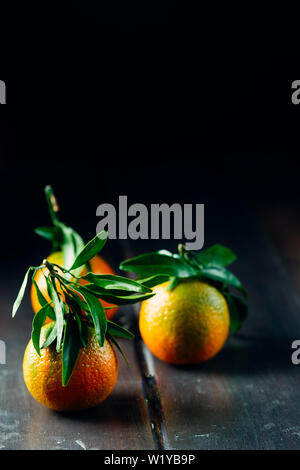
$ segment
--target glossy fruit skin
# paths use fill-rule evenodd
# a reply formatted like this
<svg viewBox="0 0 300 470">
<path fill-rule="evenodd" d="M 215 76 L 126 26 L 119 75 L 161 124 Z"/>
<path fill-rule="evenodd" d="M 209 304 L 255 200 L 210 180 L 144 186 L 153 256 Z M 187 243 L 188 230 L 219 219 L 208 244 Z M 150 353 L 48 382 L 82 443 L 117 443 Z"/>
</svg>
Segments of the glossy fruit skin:
<svg viewBox="0 0 300 470">
<path fill-rule="evenodd" d="M 96 255 L 90 262 L 92 272 L 95 274 L 115 274 L 113 270 L 107 262 L 102 258 Z M 47 301 L 49 302 L 50 298 L 48 294 L 47 289 L 46 281 L 42 272 L 42 270 L 38 270 L 34 278 L 38 285 L 40 290 Z M 31 290 L 31 301 L 34 312 L 36 313 L 40 310 L 41 306 L 38 300 L 37 294 L 34 285 L 32 285 Z M 54 252 L 47 257 L 47 259 L 50 263 L 54 263 L 63 266 L 63 256 L 62 252 Z M 108 319 L 112 318 L 116 312 L 118 307 L 112 309 L 106 310 L 106 315 Z M 101 302 L 104 307 L 108 307 L 112 305 L 101 299 Z M 58 282 L 56 282 L 57 289 L 61 294 L 61 290 Z M 46 268 L 43 270 L 45 275 L 48 275 L 48 269 Z M 88 271 L 84 268 L 80 275 L 83 275 Z M 83 279 L 80 283 L 81 285 L 86 283 Z M 47 323 L 52 320 L 47 319 Z"/>
<path fill-rule="evenodd" d="M 227 339 L 229 333 L 230 321 L 228 306 L 224 296 L 214 287 L 198 280 L 183 280 L 172 291 L 167 291 L 168 281 L 153 288 L 156 295 L 142 303 L 140 312 L 139 325 L 141 336 L 152 353 L 161 360 L 174 364 L 184 364 L 201 363 L 215 356 L 223 346 Z"/>
<path fill-rule="evenodd" d="M 23 371 L 25 383 L 32 396 L 41 404 L 51 409 L 59 411 L 72 411 L 86 409 L 96 406 L 107 398 L 110 394 L 115 386 L 118 374 L 118 362 L 116 354 L 110 342 L 106 340 L 103 347 L 99 346 L 93 329 L 88 326 L 88 344 L 86 348 L 82 348 L 76 365 L 70 380 L 66 387 L 62 387 L 62 353 L 57 353 L 55 349 L 54 342 L 49 348 L 41 349 L 41 356 L 37 355 L 31 339 L 25 351 L 23 363 Z M 49 329 L 52 325 L 49 323 L 42 328 L 41 337 L 41 345 L 45 340 Z"/>
</svg>

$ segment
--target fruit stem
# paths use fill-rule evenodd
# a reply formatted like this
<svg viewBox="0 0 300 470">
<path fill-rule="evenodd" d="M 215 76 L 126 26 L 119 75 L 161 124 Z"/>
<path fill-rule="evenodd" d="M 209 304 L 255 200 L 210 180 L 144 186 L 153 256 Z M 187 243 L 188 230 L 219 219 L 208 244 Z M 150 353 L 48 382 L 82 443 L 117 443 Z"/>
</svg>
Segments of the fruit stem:
<svg viewBox="0 0 300 470">
<path fill-rule="evenodd" d="M 49 210 L 52 221 L 54 226 L 56 226 L 60 223 L 57 216 L 57 212 L 59 211 L 59 206 L 58 206 L 56 198 L 54 194 L 53 188 L 49 185 L 47 185 L 44 189 Z"/>
<path fill-rule="evenodd" d="M 53 264 L 48 261 L 45 259 L 44 261 L 43 259 L 43 264 L 46 266 L 50 273 L 50 275 L 55 277 L 55 270 Z"/>
<path fill-rule="evenodd" d="M 184 246 L 183 244 L 178 244 L 178 251 L 180 256 L 185 257 L 185 255 L 187 251 Z"/>
</svg>

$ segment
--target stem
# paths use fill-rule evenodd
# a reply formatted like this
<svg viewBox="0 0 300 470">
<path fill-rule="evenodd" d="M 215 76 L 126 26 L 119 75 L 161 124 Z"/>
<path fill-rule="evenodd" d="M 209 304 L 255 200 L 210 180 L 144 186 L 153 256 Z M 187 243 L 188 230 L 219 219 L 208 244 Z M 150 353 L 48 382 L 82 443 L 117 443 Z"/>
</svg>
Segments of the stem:
<svg viewBox="0 0 300 470">
<path fill-rule="evenodd" d="M 184 246 L 183 244 L 179 244 L 178 247 L 178 251 L 180 256 L 184 257 L 186 252 L 187 252 L 187 251 Z"/>
<path fill-rule="evenodd" d="M 57 211 L 58 213 L 59 209 L 54 193 L 53 188 L 49 185 L 47 185 L 44 190 L 45 192 L 47 202 L 52 222 L 54 226 L 58 226 L 59 224 L 59 220 L 57 216 Z"/>
</svg>

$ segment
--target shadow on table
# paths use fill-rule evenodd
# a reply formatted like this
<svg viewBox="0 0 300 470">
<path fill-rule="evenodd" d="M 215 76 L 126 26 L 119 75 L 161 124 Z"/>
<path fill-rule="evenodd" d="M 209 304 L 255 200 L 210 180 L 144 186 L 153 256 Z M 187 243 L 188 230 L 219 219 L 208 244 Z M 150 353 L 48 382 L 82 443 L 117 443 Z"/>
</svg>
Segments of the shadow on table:
<svg viewBox="0 0 300 470">
<path fill-rule="evenodd" d="M 62 416 L 66 419 L 88 423 L 106 422 L 111 423 L 131 422 L 135 424 L 143 422 L 143 413 L 139 411 L 140 396 L 131 392 L 125 393 L 124 392 L 120 393 L 116 391 L 111 394 L 106 400 L 97 406 L 86 410 L 71 412 L 52 412 L 56 414 Z"/>
<path fill-rule="evenodd" d="M 173 366 L 171 367 L 193 372 L 197 370 L 210 374 L 262 374 L 267 372 L 291 370 L 296 367 L 291 362 L 292 349 L 291 344 L 295 338 L 287 339 L 272 339 L 264 337 L 254 337 L 240 334 L 230 338 L 228 342 L 216 357 L 202 364 L 198 364 L 187 366 Z"/>
</svg>

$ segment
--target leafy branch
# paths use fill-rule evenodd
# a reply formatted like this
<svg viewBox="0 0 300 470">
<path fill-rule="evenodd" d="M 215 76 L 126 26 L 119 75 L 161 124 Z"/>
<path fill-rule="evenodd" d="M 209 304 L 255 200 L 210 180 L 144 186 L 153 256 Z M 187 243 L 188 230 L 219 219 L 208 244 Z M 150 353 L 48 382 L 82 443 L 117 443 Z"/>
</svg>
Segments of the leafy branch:
<svg viewBox="0 0 300 470">
<path fill-rule="evenodd" d="M 163 282 L 169 281 L 168 289 L 173 290 L 180 281 L 188 279 L 199 279 L 208 282 L 217 288 L 224 296 L 227 302 L 230 314 L 230 318 L 231 332 L 234 333 L 240 328 L 247 314 L 247 293 L 240 280 L 227 267 L 236 260 L 236 256 L 230 248 L 217 244 L 205 250 L 199 252 L 187 251 L 181 243 L 178 247 L 178 254 L 174 254 L 166 250 L 143 254 L 122 262 L 119 267 L 123 270 L 135 273 L 138 275 L 137 281 L 143 285 L 151 288 Z"/>
<path fill-rule="evenodd" d="M 104 343 L 106 337 L 124 354 L 116 339 L 118 337 L 129 339 L 133 337 L 132 333 L 106 318 L 105 311 L 100 299 L 107 300 L 114 305 L 123 305 L 142 301 L 148 299 L 154 295 L 150 288 L 140 282 L 134 281 L 121 276 L 111 275 L 99 275 L 90 273 L 80 276 L 76 273 L 79 268 L 89 262 L 91 258 L 103 248 L 107 239 L 107 232 L 103 231 L 98 234 L 79 251 L 72 264 L 71 268 L 67 269 L 57 264 L 44 260 L 42 265 L 37 267 L 30 267 L 27 271 L 16 300 L 13 306 L 12 316 L 14 317 L 21 303 L 24 296 L 30 273 L 33 273 L 32 279 L 41 307 L 33 319 L 31 336 L 33 344 L 38 355 L 42 354 L 41 350 L 55 343 L 57 352 L 62 352 L 62 382 L 63 386 L 67 385 L 71 377 L 81 349 L 87 346 L 87 326 L 94 327 L 100 348 Z M 50 303 L 45 299 L 34 279 L 37 270 L 42 270 L 46 280 Z M 44 344 L 40 344 L 41 330 L 48 316 L 54 322 Z M 84 281 L 84 286 L 80 281 Z"/>
</svg>

